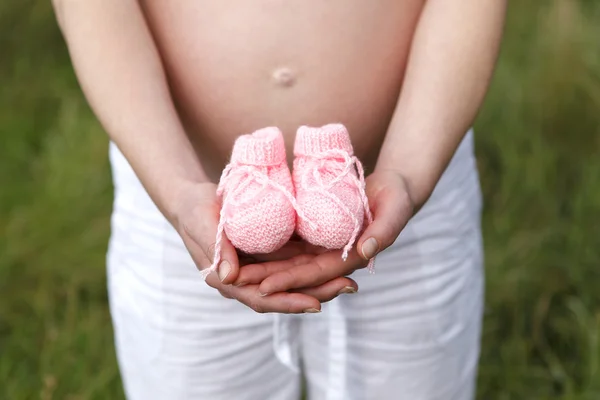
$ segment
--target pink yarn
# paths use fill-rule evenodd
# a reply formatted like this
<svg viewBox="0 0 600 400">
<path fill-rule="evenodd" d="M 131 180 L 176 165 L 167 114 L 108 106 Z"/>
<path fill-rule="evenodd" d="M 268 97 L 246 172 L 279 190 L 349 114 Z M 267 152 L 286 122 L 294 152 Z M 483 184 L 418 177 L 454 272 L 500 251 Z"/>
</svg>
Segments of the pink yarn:
<svg viewBox="0 0 600 400">
<path fill-rule="evenodd" d="M 301 237 L 310 243 L 330 249 L 343 249 L 342 257 L 345 261 L 363 227 L 365 218 L 369 224 L 373 220 L 365 190 L 364 170 L 360 161 L 354 155 L 348 131 L 342 124 L 330 124 L 320 128 L 300 127 L 297 133 L 294 151 L 295 156 L 293 180 L 286 163 L 284 140 L 280 130 L 274 127 L 263 128 L 249 135 L 240 136 L 234 144 L 231 161 L 223 171 L 217 191 L 222 203 L 216 238 L 214 259 L 212 265 L 201 273 L 204 278 L 217 269 L 221 259 L 222 242 L 224 233 L 237 249 L 249 254 L 270 253 L 280 248 L 289 240 L 295 228 Z M 368 268 L 373 273 L 374 259 L 370 259 Z"/>
<path fill-rule="evenodd" d="M 204 278 L 216 270 L 221 259 L 221 246 L 224 233 L 237 249 L 249 254 L 270 253 L 282 247 L 290 238 L 294 231 L 297 214 L 303 216 L 302 211 L 297 209 L 291 175 L 286 163 L 285 147 L 283 137 L 279 129 L 268 126 L 249 135 L 240 136 L 235 142 L 230 163 L 223 171 L 216 194 L 222 199 L 222 204 L 216 238 L 214 259 L 211 267 L 201 272 Z"/>
<path fill-rule="evenodd" d="M 295 158 L 294 163 L 293 178 L 298 206 L 308 220 L 313 221 L 315 226 L 308 224 L 305 219 L 298 219 L 296 230 L 303 239 L 315 245 L 331 249 L 343 249 L 342 258 L 346 259 L 363 227 L 365 217 L 369 224 L 373 220 L 365 190 L 364 170 L 361 162 L 354 156 L 348 130 L 342 124 L 330 124 L 319 128 L 303 126 L 298 129 L 294 151 Z M 369 271 L 373 272 L 374 260 L 371 259 L 368 266 Z"/>
</svg>

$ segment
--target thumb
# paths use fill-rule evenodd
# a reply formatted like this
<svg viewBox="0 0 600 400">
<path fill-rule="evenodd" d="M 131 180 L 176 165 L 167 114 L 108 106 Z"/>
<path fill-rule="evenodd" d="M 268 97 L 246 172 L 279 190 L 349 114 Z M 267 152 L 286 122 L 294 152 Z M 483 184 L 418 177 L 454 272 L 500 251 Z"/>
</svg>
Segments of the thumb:
<svg viewBox="0 0 600 400">
<path fill-rule="evenodd" d="M 203 270 L 202 274 L 205 279 L 211 272 L 217 272 L 218 278 L 222 283 L 227 285 L 231 284 L 237 279 L 239 272 L 239 262 L 236 250 L 227 237 L 224 231 L 224 227 L 218 216 L 220 214 L 215 214 L 215 218 L 211 220 L 211 225 L 205 232 L 215 232 L 215 236 L 211 238 L 207 238 L 206 243 L 212 243 L 206 250 L 206 255 L 211 262 L 210 268 Z"/>
<path fill-rule="evenodd" d="M 366 260 L 370 260 L 378 253 L 392 244 L 396 239 L 412 215 L 413 211 L 412 201 L 407 191 L 402 187 L 397 187 L 385 186 L 376 189 L 369 199 L 370 207 L 373 213 L 373 221 L 365 230 L 358 241 L 357 248 L 361 256 Z"/>
<path fill-rule="evenodd" d="M 224 233 L 221 215 L 221 208 L 216 195 L 216 186 L 212 183 L 186 185 L 179 196 L 179 204 L 176 221 L 174 225 L 182 238 L 195 263 L 201 271 L 202 277 L 205 278 L 213 272 L 218 272 L 221 281 L 231 283 L 236 280 L 239 270 L 239 262 L 236 251 Z"/>
<path fill-rule="evenodd" d="M 239 261 L 237 253 L 234 247 L 225 234 L 223 225 L 220 221 L 219 208 L 217 203 L 208 205 L 204 204 L 197 205 L 197 213 L 192 214 L 193 216 L 192 221 L 201 223 L 184 224 L 184 230 L 199 249 L 201 254 L 200 258 L 204 260 L 197 264 L 205 267 L 208 263 L 210 265 L 200 271 L 203 279 L 206 279 L 211 273 L 216 272 L 220 281 L 225 284 L 231 284 L 236 280 L 239 272 Z"/>
<path fill-rule="evenodd" d="M 239 262 L 236 250 L 227 237 L 224 231 L 224 217 L 220 202 L 217 200 L 212 203 L 212 213 L 211 218 L 207 220 L 208 226 L 204 233 L 214 236 L 208 238 L 207 243 L 212 243 L 206 251 L 206 255 L 211 262 L 211 267 L 201 272 L 204 279 L 212 272 L 216 272 L 221 283 L 228 285 L 232 284 L 237 278 L 239 273 Z"/>
<path fill-rule="evenodd" d="M 218 241 L 215 241 L 214 245 L 211 245 L 208 256 L 213 260 L 212 269 L 216 270 L 220 281 L 224 284 L 228 285 L 233 283 L 237 279 L 239 272 L 239 262 L 237 253 L 234 247 L 224 233 L 220 239 L 220 247 Z M 215 252 L 219 251 L 218 254 Z"/>
</svg>

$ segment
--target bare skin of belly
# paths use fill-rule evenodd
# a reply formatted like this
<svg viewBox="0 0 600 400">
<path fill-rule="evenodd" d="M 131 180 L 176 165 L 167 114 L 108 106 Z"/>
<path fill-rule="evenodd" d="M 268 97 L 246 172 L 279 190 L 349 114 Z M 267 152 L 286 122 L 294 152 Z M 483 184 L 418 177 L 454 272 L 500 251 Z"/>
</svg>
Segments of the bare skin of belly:
<svg viewBox="0 0 600 400">
<path fill-rule="evenodd" d="M 283 130 L 290 162 L 293 155 L 293 141 L 296 129 L 301 125 L 318 126 L 334 122 L 343 122 L 350 131 L 356 155 L 363 160 L 367 169 L 372 171 L 398 98 L 411 42 L 424 0 L 311 0 L 241 0 L 224 2 L 220 0 L 183 0 L 179 1 L 147 0 L 142 2 L 145 15 L 162 57 L 174 98 L 191 140 L 209 177 L 217 179 L 230 154 L 233 141 L 240 135 L 267 126 L 276 126 Z"/>
</svg>

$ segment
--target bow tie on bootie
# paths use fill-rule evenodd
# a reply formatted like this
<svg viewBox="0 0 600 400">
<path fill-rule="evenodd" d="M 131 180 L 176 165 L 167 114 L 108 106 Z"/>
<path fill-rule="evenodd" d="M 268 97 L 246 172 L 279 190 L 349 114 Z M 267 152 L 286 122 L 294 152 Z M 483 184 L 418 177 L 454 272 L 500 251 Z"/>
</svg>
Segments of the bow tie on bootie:
<svg viewBox="0 0 600 400">
<path fill-rule="evenodd" d="M 342 258 L 346 260 L 364 225 L 365 220 L 370 224 L 373 220 L 365 190 L 364 169 L 359 159 L 353 155 L 353 150 L 348 132 L 342 124 L 331 124 L 318 128 L 302 126 L 298 130 L 295 141 L 293 178 L 298 206 L 308 220 L 314 221 L 315 228 L 304 220 L 298 221 L 296 230 L 301 237 L 310 243 L 330 249 L 343 249 Z M 374 261 L 370 259 L 368 267 L 373 272 Z"/>
</svg>

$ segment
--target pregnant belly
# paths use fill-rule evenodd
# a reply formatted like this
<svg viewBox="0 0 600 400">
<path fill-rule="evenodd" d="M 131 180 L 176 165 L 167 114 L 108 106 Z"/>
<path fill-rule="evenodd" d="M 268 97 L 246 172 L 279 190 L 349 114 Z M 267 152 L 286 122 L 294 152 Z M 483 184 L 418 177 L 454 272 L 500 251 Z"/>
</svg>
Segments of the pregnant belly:
<svg viewBox="0 0 600 400">
<path fill-rule="evenodd" d="M 175 99 L 206 169 L 214 177 L 227 159 L 235 137 L 265 126 L 277 125 L 284 133 L 290 157 L 295 129 L 300 125 L 320 125 L 332 122 L 342 122 L 349 128 L 357 154 L 368 164 L 372 164 L 382 142 L 400 90 L 410 43 L 424 0 L 331 0 L 327 1 L 305 0 L 241 0 L 224 2 L 220 0 L 184 0 L 180 1 L 146 0 L 143 5 L 148 22 L 162 56 Z"/>
</svg>

